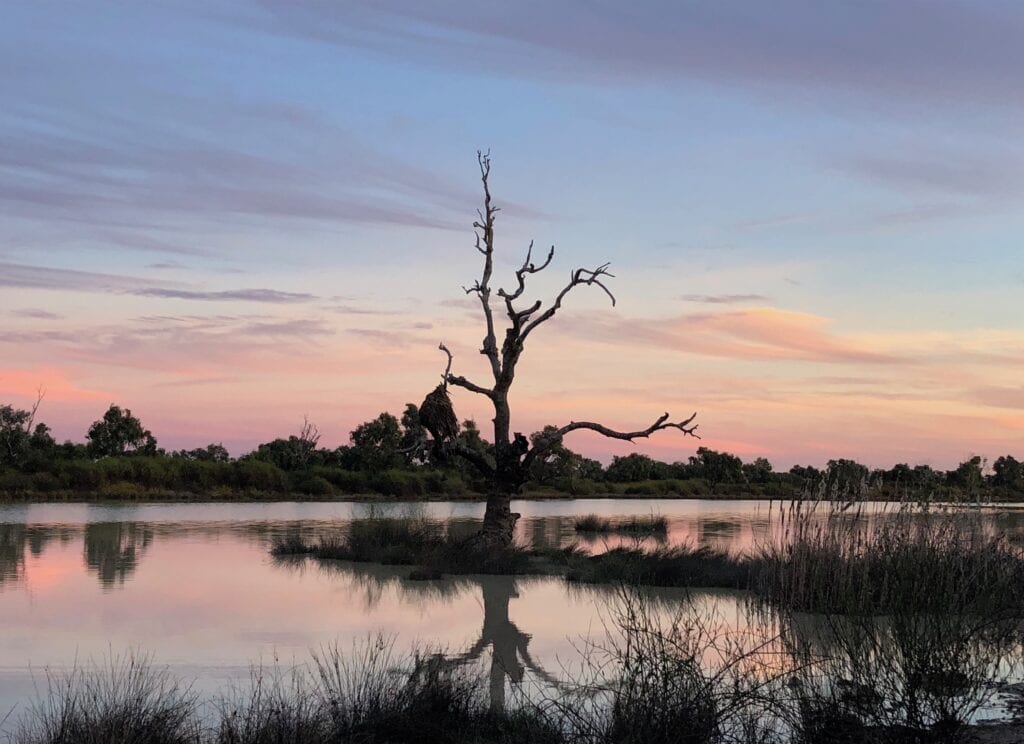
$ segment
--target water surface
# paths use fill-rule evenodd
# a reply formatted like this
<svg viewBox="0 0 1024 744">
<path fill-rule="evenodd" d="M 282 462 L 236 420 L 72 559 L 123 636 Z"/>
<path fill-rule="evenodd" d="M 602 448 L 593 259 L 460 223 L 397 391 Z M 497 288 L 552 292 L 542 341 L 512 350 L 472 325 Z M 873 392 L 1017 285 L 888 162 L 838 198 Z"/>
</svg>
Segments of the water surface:
<svg viewBox="0 0 1024 744">
<path fill-rule="evenodd" d="M 0 506 L 0 720 L 11 708 L 19 709 L 45 681 L 45 669 L 60 670 L 131 649 L 142 649 L 179 676 L 195 680 L 200 693 L 247 680 L 252 663 L 288 665 L 307 661 L 310 650 L 335 642 L 344 647 L 380 632 L 395 638 L 399 649 L 416 644 L 445 648 L 451 655 L 479 662 L 490 677 L 492 698 L 502 699 L 515 685 L 529 681 L 555 686 L 572 675 L 582 639 L 602 635 L 609 618 L 610 587 L 574 589 L 558 578 L 463 577 L 435 582 L 406 581 L 407 569 L 360 564 L 275 561 L 268 553 L 273 541 L 284 536 L 330 534 L 368 511 L 365 503 L 281 503 L 247 504 L 158 504 L 136 505 L 50 504 Z M 655 513 L 669 518 L 668 542 L 747 550 L 775 530 L 774 506 L 764 501 L 600 500 L 516 502 L 518 540 L 533 547 L 564 545 L 577 539 L 572 523 L 577 515 L 594 512 L 614 520 Z M 413 509 L 471 531 L 482 515 L 483 504 L 460 502 L 389 506 L 396 515 Z M 733 592 L 702 592 L 697 602 L 715 612 L 720 622 L 739 630 L 749 626 L 742 598 Z M 1024 514 L 995 510 L 988 518 L 1011 536 L 1024 537 Z M 669 607 L 683 599 L 684 590 L 660 590 L 656 595 Z M 617 541 L 598 537 L 590 546 L 597 551 Z"/>
</svg>

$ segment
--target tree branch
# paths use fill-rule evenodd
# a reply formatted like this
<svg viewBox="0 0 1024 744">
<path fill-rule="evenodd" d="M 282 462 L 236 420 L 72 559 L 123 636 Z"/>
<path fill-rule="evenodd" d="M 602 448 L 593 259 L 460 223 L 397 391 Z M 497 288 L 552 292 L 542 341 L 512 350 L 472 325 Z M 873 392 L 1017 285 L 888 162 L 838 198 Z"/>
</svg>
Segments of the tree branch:
<svg viewBox="0 0 1024 744">
<path fill-rule="evenodd" d="M 593 422 L 573 422 L 540 439 L 526 455 L 523 461 L 523 467 L 528 469 L 537 458 L 545 455 L 553 447 L 560 442 L 565 435 L 576 430 L 589 430 L 594 431 L 608 438 L 623 440 L 631 442 L 639 438 L 646 438 L 658 431 L 669 429 L 678 429 L 685 435 L 700 439 L 696 431 L 698 424 L 692 424 L 697 415 L 696 411 L 691 416 L 680 422 L 669 422 L 669 413 L 665 413 L 646 429 L 630 432 L 621 432 Z"/>
<path fill-rule="evenodd" d="M 646 438 L 658 431 L 668 429 L 677 429 L 694 438 L 701 438 L 696 433 L 697 424 L 690 426 L 698 414 L 696 412 L 685 420 L 676 423 L 668 421 L 669 414 L 665 413 L 646 429 L 632 432 L 620 432 L 593 422 L 572 422 L 558 430 L 558 435 L 562 436 L 576 430 L 585 429 L 595 431 L 609 438 L 632 441 L 638 438 Z"/>
<path fill-rule="evenodd" d="M 572 274 L 569 282 L 557 296 L 555 300 L 549 308 L 525 327 L 520 336 L 520 344 L 524 341 L 534 329 L 554 316 L 560 308 L 565 297 L 575 287 L 583 285 L 595 285 L 601 288 L 611 300 L 613 307 L 616 303 L 616 299 L 603 281 L 603 277 L 615 278 L 608 270 L 610 264 L 606 263 L 594 269 L 577 268 Z"/>
<path fill-rule="evenodd" d="M 27 420 L 25 424 L 25 431 L 27 434 L 31 434 L 38 410 L 44 399 L 46 394 L 46 390 L 41 384 L 37 390 L 37 396 L 36 400 L 32 406 Z"/>
<path fill-rule="evenodd" d="M 447 364 L 444 372 L 442 375 L 442 379 L 446 390 L 449 383 L 449 378 L 453 362 L 453 354 L 443 342 L 441 342 L 438 348 L 446 354 L 447 358 Z"/>
<path fill-rule="evenodd" d="M 493 397 L 493 390 L 476 384 L 468 380 L 464 376 L 448 375 L 447 382 L 457 387 L 461 387 L 472 392 L 489 397 Z"/>
<path fill-rule="evenodd" d="M 447 366 L 442 377 L 446 389 L 448 384 L 451 384 L 466 389 L 472 392 L 487 396 L 489 398 L 493 396 L 493 390 L 476 384 L 468 380 L 464 377 L 451 374 L 451 370 L 453 363 L 453 354 L 444 343 L 440 343 L 438 348 L 445 353 L 447 357 Z"/>
<path fill-rule="evenodd" d="M 464 288 L 467 294 L 475 292 L 480 299 L 486 323 L 486 334 L 482 344 L 481 353 L 487 356 L 490 362 L 494 378 L 497 383 L 501 376 L 501 364 L 496 340 L 493 314 L 490 304 L 490 288 L 489 284 L 493 270 L 494 216 L 499 209 L 493 206 L 489 185 L 490 163 L 489 153 L 478 152 L 478 161 L 484 193 L 484 210 L 478 212 L 479 220 L 474 222 L 475 236 L 475 247 L 484 257 L 484 266 L 481 279 L 470 288 Z"/>
<path fill-rule="evenodd" d="M 507 305 L 521 296 L 525 290 L 525 279 L 528 274 L 539 273 L 549 266 L 554 256 L 555 250 L 554 246 L 551 247 L 545 260 L 541 265 L 537 266 L 531 262 L 532 252 L 534 244 L 532 240 L 529 245 L 527 254 L 523 264 L 520 268 L 516 270 L 517 288 L 514 292 L 509 293 L 502 289 L 498 289 L 498 295 L 504 298 Z M 510 313 L 512 312 L 510 304 Z"/>
<path fill-rule="evenodd" d="M 457 455 L 465 459 L 475 466 L 486 477 L 493 476 L 495 472 L 495 468 L 487 459 L 483 454 L 455 442 L 448 442 L 443 445 L 450 453 Z"/>
</svg>

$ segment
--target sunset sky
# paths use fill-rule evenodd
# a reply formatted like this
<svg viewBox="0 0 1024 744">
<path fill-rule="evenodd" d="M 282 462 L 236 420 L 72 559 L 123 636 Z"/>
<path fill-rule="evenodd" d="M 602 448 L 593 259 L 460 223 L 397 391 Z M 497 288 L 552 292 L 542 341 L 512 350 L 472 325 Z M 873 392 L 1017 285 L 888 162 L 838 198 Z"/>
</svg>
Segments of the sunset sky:
<svg viewBox="0 0 1024 744">
<path fill-rule="evenodd" d="M 421 399 L 439 380 L 442 340 L 456 353 L 455 372 L 486 381 L 479 310 L 460 290 L 480 275 L 470 227 L 480 200 L 475 150 L 491 148 L 499 213 L 496 286 L 508 286 L 530 240 L 557 248 L 553 266 L 530 286 L 530 296 L 548 300 L 573 268 L 611 261 L 616 307 L 598 290 L 579 289 L 559 316 L 530 339 L 513 394 L 514 429 L 526 432 L 582 418 L 621 428 L 643 428 L 666 410 L 682 418 L 698 410 L 702 443 L 669 432 L 634 446 L 580 434 L 568 445 L 602 459 L 632 450 L 680 461 L 700 444 L 788 466 L 849 456 L 880 467 L 904 460 L 948 467 L 971 455 L 1024 454 L 1024 8 L 1018 2 L 661 2 L 309 1 L 43 2 L 5 2 L 0 44 L 0 399 L 25 408 L 40 385 L 48 391 L 41 415 L 60 438 L 79 439 L 112 401 L 132 409 L 168 449 L 221 441 L 235 454 L 298 429 L 307 414 L 329 445 L 344 443 L 355 424 Z M 486 401 L 458 391 L 459 414 L 488 424 Z"/>
</svg>

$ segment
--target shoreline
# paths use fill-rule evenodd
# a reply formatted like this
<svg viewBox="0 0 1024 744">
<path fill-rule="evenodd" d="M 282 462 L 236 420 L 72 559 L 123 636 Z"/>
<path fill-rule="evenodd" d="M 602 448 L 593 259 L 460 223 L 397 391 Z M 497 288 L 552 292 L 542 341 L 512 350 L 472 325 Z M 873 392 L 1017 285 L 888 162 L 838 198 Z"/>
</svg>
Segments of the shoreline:
<svg viewBox="0 0 1024 744">
<path fill-rule="evenodd" d="M 0 506 L 27 504 L 91 503 L 114 504 L 265 503 L 442 503 L 450 502 L 471 503 L 485 503 L 486 494 L 470 493 L 426 494 L 413 497 L 368 493 L 320 495 L 312 494 L 250 491 L 236 494 L 226 493 L 200 493 L 184 491 L 140 491 L 138 497 L 126 498 L 123 492 L 111 497 L 96 492 L 0 493 Z M 735 492 L 695 494 L 691 493 L 628 493 L 606 492 L 577 494 L 543 491 L 529 491 L 512 497 L 512 501 L 562 501 L 613 500 L 636 501 L 650 500 L 667 501 L 763 501 L 847 503 L 848 499 L 805 498 L 798 494 L 784 495 Z M 939 500 L 926 502 L 933 506 L 967 506 L 985 509 L 1024 509 L 1024 502 L 1012 500 L 964 501 Z M 886 494 L 878 494 L 857 499 L 857 503 L 917 503 L 917 500 L 901 500 Z"/>
</svg>

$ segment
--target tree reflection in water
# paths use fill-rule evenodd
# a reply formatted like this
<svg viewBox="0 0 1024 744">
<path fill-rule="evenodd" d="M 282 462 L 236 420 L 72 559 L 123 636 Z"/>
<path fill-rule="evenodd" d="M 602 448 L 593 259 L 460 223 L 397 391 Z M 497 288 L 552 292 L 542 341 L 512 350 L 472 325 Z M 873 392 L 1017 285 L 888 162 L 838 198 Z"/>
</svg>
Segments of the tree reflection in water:
<svg viewBox="0 0 1024 744">
<path fill-rule="evenodd" d="M 149 547 L 153 539 L 153 529 L 145 523 L 127 522 L 98 522 L 87 524 L 84 529 L 84 557 L 86 565 L 90 570 L 95 571 L 102 587 L 108 589 L 121 585 L 132 575 L 137 568 L 140 557 Z"/>
<path fill-rule="evenodd" d="M 64 526 L 51 526 L 29 525 L 21 523 L 0 523 L 0 589 L 8 584 L 19 584 L 25 580 L 25 564 L 26 548 L 33 557 L 41 556 L 49 542 L 56 540 L 64 542 L 71 539 L 73 530 Z"/>
<path fill-rule="evenodd" d="M 0 528 L 0 586 L 19 583 L 23 578 L 24 571 L 25 551 L 28 534 L 28 529 L 22 524 L 1 523 Z"/>
<path fill-rule="evenodd" d="M 488 673 L 490 706 L 495 710 L 503 710 L 507 697 L 506 678 L 511 685 L 521 685 L 528 669 L 539 680 L 555 688 L 562 688 L 566 685 L 550 673 L 531 655 L 529 648 L 531 635 L 521 630 L 510 618 L 510 602 L 519 596 L 519 579 L 514 576 L 486 575 L 458 576 L 436 581 L 411 581 L 404 577 L 409 569 L 376 564 L 327 561 L 314 564 L 303 558 L 285 557 L 274 561 L 281 568 L 301 572 L 309 570 L 315 565 L 319 571 L 347 579 L 364 591 L 364 601 L 368 609 L 377 606 L 388 587 L 393 587 L 405 600 L 418 601 L 428 597 L 450 600 L 466 592 L 479 590 L 482 598 L 483 622 L 477 639 L 462 653 L 435 655 L 433 662 L 448 668 L 480 662 L 488 648 L 491 652 Z"/>
<path fill-rule="evenodd" d="M 478 578 L 483 595 L 484 619 L 479 639 L 465 653 L 450 657 L 451 662 L 464 663 L 478 660 L 487 648 L 491 648 L 491 662 L 489 672 L 490 707 L 495 710 L 504 710 L 506 694 L 505 678 L 515 686 L 523 681 L 525 669 L 529 668 L 538 678 L 555 687 L 561 686 L 560 682 L 540 666 L 532 657 L 529 651 L 530 634 L 521 631 L 509 617 L 510 600 L 519 596 L 516 577 L 510 576 L 488 576 Z"/>
</svg>

